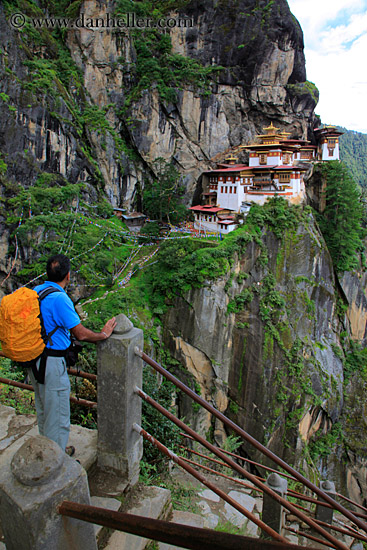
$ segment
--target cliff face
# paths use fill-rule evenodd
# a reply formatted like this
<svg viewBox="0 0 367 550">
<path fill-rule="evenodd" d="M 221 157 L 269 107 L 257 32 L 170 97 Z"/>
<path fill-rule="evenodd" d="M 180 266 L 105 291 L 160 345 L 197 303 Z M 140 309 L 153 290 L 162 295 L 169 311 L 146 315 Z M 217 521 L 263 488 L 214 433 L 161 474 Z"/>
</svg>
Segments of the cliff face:
<svg viewBox="0 0 367 550">
<path fill-rule="evenodd" d="M 331 259 L 321 236 L 311 217 L 295 230 L 287 230 L 281 240 L 271 232 L 263 231 L 261 243 L 251 243 L 244 254 L 236 258 L 228 276 L 202 289 L 194 289 L 183 299 L 178 299 L 165 318 L 165 340 L 174 356 L 182 362 L 200 385 L 201 394 L 256 438 L 284 459 L 312 475 L 313 468 L 336 482 L 337 486 L 362 502 L 367 493 L 364 478 L 367 454 L 364 446 L 356 435 L 354 420 L 364 417 L 365 400 L 361 387 L 365 385 L 356 375 L 349 380 L 344 404 L 343 386 L 344 382 L 343 355 L 340 334 L 348 328 L 348 320 L 338 315 L 338 294 Z M 203 433 L 213 433 L 219 444 L 224 439 L 223 427 L 217 422 L 212 425 L 207 412 L 193 413 L 191 406 L 185 399 L 179 403 L 183 414 Z M 247 443 L 241 448 L 250 458 L 264 460 Z M 339 428 L 345 435 L 344 445 L 336 433 Z"/>
<path fill-rule="evenodd" d="M 304 91 L 305 72 L 302 32 L 284 0 L 274 2 L 247 0 L 223 2 L 189 2 L 174 16 L 187 15 L 195 24 L 190 28 L 174 28 L 169 31 L 172 48 L 170 56 L 182 55 L 207 67 L 219 65 L 223 68 L 203 86 L 199 78 L 190 80 L 184 70 L 173 78 L 174 60 L 171 84 L 174 94 L 169 100 L 163 99 L 159 84 L 148 69 L 141 69 L 141 48 L 148 31 L 142 29 L 140 35 L 103 28 L 84 28 L 52 33 L 46 28 L 35 30 L 30 24 L 19 31 L 8 24 L 10 14 L 21 11 L 28 17 L 43 17 L 46 12 L 25 0 L 20 4 L 15 0 L 5 9 L 0 5 L 0 155 L 7 168 L 1 175 L 1 196 L 6 199 L 16 194 L 16 185 L 32 186 L 41 172 L 59 173 L 72 183 L 85 182 L 85 199 L 94 202 L 98 194 L 105 194 L 114 206 L 137 207 L 141 190 L 152 175 L 152 163 L 158 156 L 174 162 L 183 174 L 187 192 L 185 201 L 190 202 L 200 173 L 211 166 L 213 157 L 222 158 L 227 150 L 246 142 L 271 121 L 294 135 L 307 137 L 314 124 L 315 95 Z M 106 1 L 86 0 L 80 4 L 80 12 L 87 18 L 105 17 L 107 12 L 113 13 L 117 5 Z M 9 233 L 3 223 L 6 214 L 0 213 L 1 235 L 0 272 L 9 272 L 8 247 Z M 161 51 L 151 51 L 152 59 L 160 59 Z"/>
<path fill-rule="evenodd" d="M 301 88 L 306 78 L 302 32 L 297 22 L 291 14 L 286 1 L 277 1 L 274 5 L 254 0 L 243 0 L 239 2 L 189 2 L 175 17 L 187 16 L 195 25 L 191 28 L 175 27 L 170 32 L 173 53 L 197 60 L 204 66 L 222 66 L 216 81 L 204 95 L 196 86 L 185 84 L 185 77 L 173 103 L 161 101 L 157 85 L 143 92 L 128 108 L 123 120 L 115 117 L 114 124 L 123 128 L 124 137 L 138 153 L 141 162 L 127 168 L 124 173 L 123 185 L 113 177 L 109 188 L 111 199 L 129 205 L 134 195 L 136 182 L 144 178 L 144 168 L 158 157 L 174 160 L 183 172 L 188 194 L 192 195 L 198 177 L 203 170 L 209 167 L 211 158 L 252 139 L 269 120 L 273 120 L 292 134 L 307 137 L 314 123 L 315 98 L 309 93 L 296 93 L 291 85 L 297 82 Z M 130 89 L 136 82 L 135 65 L 138 61 L 133 40 L 128 36 L 117 36 L 102 32 L 91 33 L 85 30 L 69 35 L 68 42 L 73 58 L 83 72 L 84 86 L 96 104 L 104 106 L 112 102 L 117 106 L 123 106 Z M 88 17 L 103 16 L 110 7 L 86 1 L 82 8 Z"/>
</svg>

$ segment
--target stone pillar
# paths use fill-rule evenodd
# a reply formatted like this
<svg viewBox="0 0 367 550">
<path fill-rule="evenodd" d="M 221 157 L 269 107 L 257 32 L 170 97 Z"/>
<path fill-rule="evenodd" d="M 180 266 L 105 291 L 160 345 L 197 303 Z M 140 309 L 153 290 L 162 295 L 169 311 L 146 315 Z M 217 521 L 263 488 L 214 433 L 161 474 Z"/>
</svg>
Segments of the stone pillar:
<svg viewBox="0 0 367 550">
<path fill-rule="evenodd" d="M 316 505 L 316 519 L 327 523 L 332 524 L 333 518 L 333 509 L 318 505 Z M 320 488 L 331 497 L 335 500 L 335 484 L 332 482 L 327 480 L 320 483 Z M 318 500 L 323 501 L 319 496 Z"/>
<path fill-rule="evenodd" d="M 139 473 L 139 465 L 143 450 L 142 438 L 133 429 L 133 423 L 141 424 L 141 398 L 134 393 L 134 386 L 142 387 L 142 359 L 135 354 L 134 350 L 136 346 L 143 350 L 143 331 L 134 327 L 130 320 L 125 315 L 121 314 L 116 317 L 117 325 L 110 338 L 97 344 L 98 394 L 98 434 L 97 457 L 98 467 L 103 471 L 114 473 L 127 484 L 132 485 L 138 481 Z"/>
<path fill-rule="evenodd" d="M 0 471 L 0 520 L 4 535 L 7 550 L 50 550 L 61 549 L 65 550 L 86 549 L 97 550 L 93 524 L 61 516 L 58 512 L 58 507 L 65 500 L 86 504 L 90 504 L 90 500 L 87 476 L 85 471 L 78 462 L 66 455 L 56 443 L 43 436 L 29 437 L 11 458 L 6 452 L 1 456 Z"/>
<path fill-rule="evenodd" d="M 283 506 L 266 493 L 264 491 L 263 500 L 263 507 L 262 520 L 275 531 L 281 535 L 284 527 L 285 513 Z M 266 485 L 269 487 L 281 497 L 285 498 L 287 490 L 287 480 L 283 478 L 276 473 L 271 473 L 266 481 Z M 271 538 L 270 536 L 263 532 L 261 534 L 261 538 Z"/>
</svg>

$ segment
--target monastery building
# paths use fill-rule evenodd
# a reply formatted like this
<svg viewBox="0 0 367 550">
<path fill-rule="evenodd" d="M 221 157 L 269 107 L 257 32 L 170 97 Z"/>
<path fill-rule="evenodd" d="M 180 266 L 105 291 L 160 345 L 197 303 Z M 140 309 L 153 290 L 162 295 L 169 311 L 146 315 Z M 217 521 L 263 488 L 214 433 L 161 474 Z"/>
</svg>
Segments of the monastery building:
<svg viewBox="0 0 367 550">
<path fill-rule="evenodd" d="M 227 233 L 235 229 L 238 225 L 235 220 L 237 213 L 247 213 L 252 202 L 263 205 L 268 198 L 276 196 L 284 196 L 290 203 L 299 204 L 305 199 L 305 189 L 304 174 L 308 171 L 311 162 L 320 161 L 339 160 L 339 136 L 343 134 L 331 125 L 314 131 L 318 145 L 312 145 L 306 140 L 290 139 L 289 134 L 276 128 L 272 124 L 264 129 L 264 134 L 258 135 L 254 143 L 240 147 L 249 151 L 249 165 L 237 164 L 237 159 L 232 156 L 226 159 L 226 163 L 219 163 L 216 169 L 204 172 L 202 176 L 203 193 L 202 200 L 204 204 L 191 207 L 195 217 L 195 228 L 203 231 Z"/>
</svg>

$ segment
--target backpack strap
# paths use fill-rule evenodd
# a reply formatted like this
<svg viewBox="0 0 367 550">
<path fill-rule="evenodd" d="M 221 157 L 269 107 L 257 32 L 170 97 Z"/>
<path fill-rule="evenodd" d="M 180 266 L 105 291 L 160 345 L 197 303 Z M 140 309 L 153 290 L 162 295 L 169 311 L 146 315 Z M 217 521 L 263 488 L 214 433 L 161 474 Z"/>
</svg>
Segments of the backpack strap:
<svg viewBox="0 0 367 550">
<path fill-rule="evenodd" d="M 60 292 L 62 291 L 54 287 L 48 287 L 38 292 L 38 294 L 40 302 L 49 295 L 55 292 Z"/>
<path fill-rule="evenodd" d="M 49 295 L 56 292 L 60 292 L 62 291 L 54 287 L 48 287 L 38 292 L 39 300 L 40 303 Z M 45 344 L 50 343 L 51 346 L 53 346 L 52 337 L 59 327 L 60 326 L 56 326 L 50 333 L 46 334 L 45 335 Z M 41 316 L 42 318 L 42 313 Z"/>
</svg>

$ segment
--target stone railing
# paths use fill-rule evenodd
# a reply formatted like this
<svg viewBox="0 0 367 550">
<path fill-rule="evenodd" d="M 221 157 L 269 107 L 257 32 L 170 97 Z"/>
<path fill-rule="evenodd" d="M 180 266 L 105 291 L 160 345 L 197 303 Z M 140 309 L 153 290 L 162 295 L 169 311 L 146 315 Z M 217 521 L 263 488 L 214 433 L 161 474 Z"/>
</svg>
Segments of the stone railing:
<svg viewBox="0 0 367 550">
<path fill-rule="evenodd" d="M 76 460 L 67 456 L 57 444 L 43 436 L 27 437 L 23 444 L 2 454 L 0 462 L 0 520 L 7 550 L 24 550 L 85 549 L 92 550 L 97 548 L 93 525 L 78 520 L 62 517 L 58 512 L 59 505 L 66 500 L 84 504 L 91 504 L 86 472 Z M 142 454 L 142 440 L 132 427 L 134 423 L 141 423 L 141 399 L 133 392 L 135 385 L 142 386 L 142 360 L 134 352 L 135 347 L 143 348 L 143 331 L 134 327 L 124 314 L 116 316 L 117 324 L 111 337 L 97 345 L 98 391 L 98 430 L 97 465 L 99 470 L 118 478 L 123 487 L 132 486 L 138 481 L 139 465 Z"/>
</svg>

